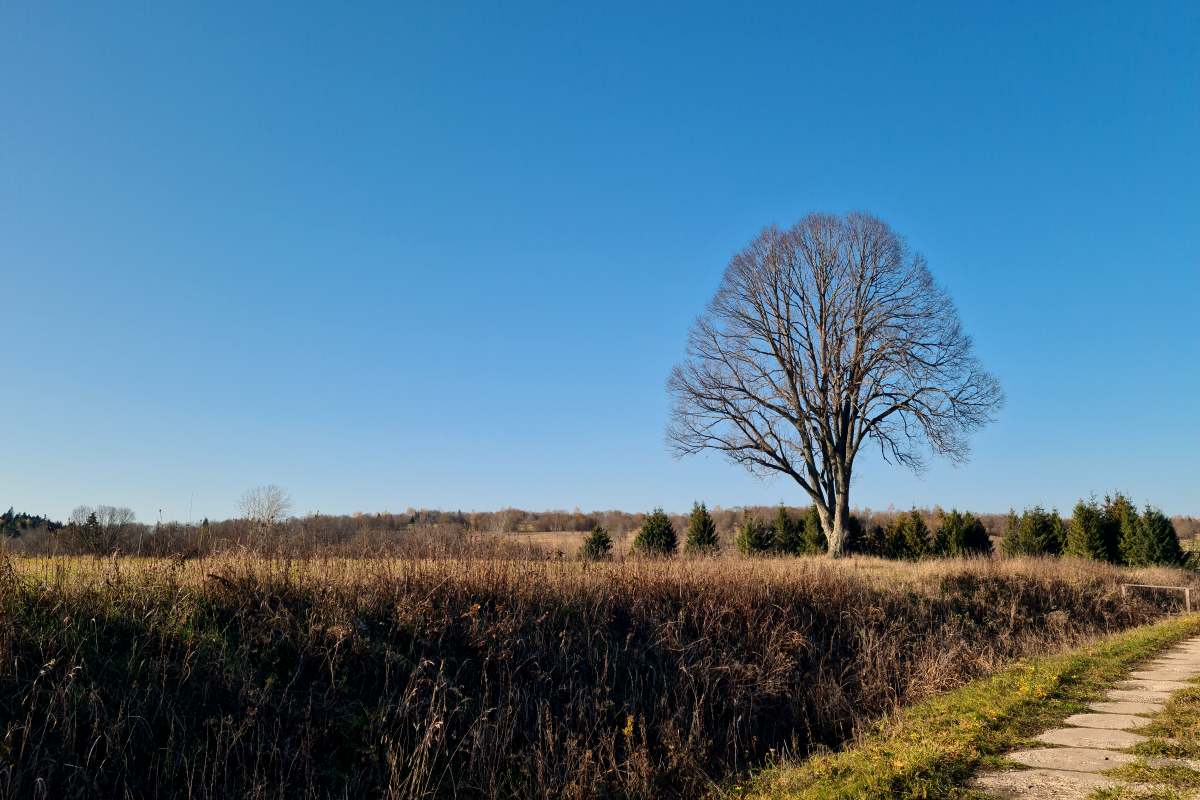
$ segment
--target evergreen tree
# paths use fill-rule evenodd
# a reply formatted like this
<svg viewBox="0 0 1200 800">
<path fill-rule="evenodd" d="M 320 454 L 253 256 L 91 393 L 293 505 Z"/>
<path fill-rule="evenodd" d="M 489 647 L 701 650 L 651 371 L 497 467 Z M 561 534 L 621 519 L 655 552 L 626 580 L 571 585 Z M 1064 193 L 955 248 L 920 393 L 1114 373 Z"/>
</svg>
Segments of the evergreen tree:
<svg viewBox="0 0 1200 800">
<path fill-rule="evenodd" d="M 1184 561 L 1184 554 L 1172 522 L 1159 510 L 1147 506 L 1138 520 L 1136 528 L 1137 532 L 1133 545 L 1130 549 L 1128 564 L 1135 566 L 1166 565 L 1178 565 Z"/>
<path fill-rule="evenodd" d="M 884 526 L 877 524 L 873 524 L 868 528 L 864 529 L 860 535 L 854 539 L 854 552 L 880 557 L 886 557 L 887 543 L 887 532 Z"/>
<path fill-rule="evenodd" d="M 104 539 L 104 532 L 95 512 L 90 512 L 78 532 L 79 541 L 88 552 L 97 553 L 102 552 Z"/>
<path fill-rule="evenodd" d="M 677 536 L 670 519 L 661 508 L 656 508 L 646 518 L 634 541 L 633 548 L 636 552 L 646 555 L 672 555 L 677 549 Z"/>
<path fill-rule="evenodd" d="M 745 555 L 762 555 L 770 552 L 774 546 L 773 528 L 747 514 L 739 528 L 736 539 L 737 550 Z"/>
<path fill-rule="evenodd" d="M 712 553 L 719 549 L 719 541 L 715 522 L 703 503 L 695 503 L 689 519 L 686 543 L 687 551 L 695 553 Z"/>
<path fill-rule="evenodd" d="M 943 517 L 935 538 L 935 550 L 940 554 L 958 557 L 980 555 L 991 555 L 993 546 L 981 521 L 969 512 L 961 513 L 955 509 Z"/>
<path fill-rule="evenodd" d="M 801 552 L 807 554 L 827 554 L 828 545 L 817 507 L 813 505 L 808 508 L 803 518 L 802 524 L 801 547 Z M 851 535 L 848 539 L 848 545 L 852 545 L 856 540 L 862 537 Z"/>
<path fill-rule="evenodd" d="M 1001 551 L 1008 556 L 1016 556 L 1021 555 L 1021 546 L 1019 529 L 1020 521 L 1018 516 L 1011 507 L 1005 521 L 1004 532 L 1001 542 Z"/>
<path fill-rule="evenodd" d="M 1062 553 L 1066 535 L 1065 528 L 1057 511 L 1046 512 L 1041 506 L 1037 506 L 1027 510 L 1018 518 L 1015 513 L 1010 511 L 1005 537 L 1002 544 L 1003 551 L 1009 556 L 1030 555 L 1058 555 Z"/>
<path fill-rule="evenodd" d="M 1113 561 L 1115 555 L 1110 549 L 1110 537 L 1103 513 L 1099 506 L 1093 501 L 1088 502 L 1080 500 L 1074 508 L 1071 521 L 1067 529 L 1067 536 L 1064 554 L 1099 561 Z"/>
<path fill-rule="evenodd" d="M 772 527 L 774 547 L 781 553 L 792 555 L 798 555 L 802 553 L 803 542 L 802 538 L 803 530 L 802 523 L 792 520 L 785 507 L 780 503 Z"/>
<path fill-rule="evenodd" d="M 1115 560 L 1124 564 L 1133 564 L 1138 557 L 1140 535 L 1138 514 L 1136 508 L 1128 497 L 1118 492 L 1113 496 L 1105 498 L 1103 516 L 1107 541 L 1115 553 Z"/>
<path fill-rule="evenodd" d="M 596 526 L 584 540 L 580 548 L 579 557 L 585 560 L 593 561 L 606 559 L 611 555 L 612 547 L 612 540 L 607 531 L 602 526 Z"/>
<path fill-rule="evenodd" d="M 920 514 L 914 509 L 905 514 L 898 515 L 885 529 L 885 555 L 890 558 L 917 560 L 927 554 L 930 549 L 929 533 L 928 528 Z"/>
</svg>

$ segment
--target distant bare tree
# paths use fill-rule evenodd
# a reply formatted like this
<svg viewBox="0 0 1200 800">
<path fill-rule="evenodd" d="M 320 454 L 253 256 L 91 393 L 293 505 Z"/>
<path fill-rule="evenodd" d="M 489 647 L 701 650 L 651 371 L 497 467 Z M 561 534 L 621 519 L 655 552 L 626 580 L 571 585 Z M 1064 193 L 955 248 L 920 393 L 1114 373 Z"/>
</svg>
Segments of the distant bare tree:
<svg viewBox="0 0 1200 800">
<path fill-rule="evenodd" d="M 136 527 L 136 516 L 130 508 L 101 505 L 96 507 L 84 506 L 76 507 L 70 515 L 68 529 L 70 534 L 81 548 L 89 552 L 102 554 L 109 553 L 118 548 L 123 538 Z"/>
<path fill-rule="evenodd" d="M 935 284 L 921 256 L 910 254 L 902 240 L 881 220 L 862 213 L 843 217 L 813 214 L 784 231 L 770 226 L 729 263 L 719 290 L 690 333 L 686 360 L 674 369 L 667 385 L 674 401 L 668 436 L 679 456 L 713 449 L 758 474 L 786 474 L 802 487 L 816 505 L 833 557 L 845 552 L 850 486 L 855 457 L 866 440 L 874 441 L 885 460 L 920 471 L 924 448 L 961 462 L 968 456 L 967 434 L 989 422 L 1004 401 L 1000 385 L 979 365 L 950 298 Z"/>
<path fill-rule="evenodd" d="M 291 498 L 285 490 L 274 484 L 255 488 L 245 492 L 239 502 L 239 507 L 246 519 L 264 528 L 273 526 L 286 518 L 291 508 Z"/>
</svg>

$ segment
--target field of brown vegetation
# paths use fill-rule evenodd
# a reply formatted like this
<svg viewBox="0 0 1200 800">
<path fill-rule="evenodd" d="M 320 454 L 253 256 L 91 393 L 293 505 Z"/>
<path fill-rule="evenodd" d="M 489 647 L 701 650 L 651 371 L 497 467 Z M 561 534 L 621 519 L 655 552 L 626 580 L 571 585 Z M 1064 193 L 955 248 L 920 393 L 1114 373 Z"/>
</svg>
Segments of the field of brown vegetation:
<svg viewBox="0 0 1200 800">
<path fill-rule="evenodd" d="M 1162 569 L 1134 572 L 1072 560 L 988 559 L 907 564 L 871 559 L 678 559 L 589 564 L 572 561 L 471 558 L 285 559 L 229 554 L 187 559 L 0 557 L 0 797 L 634 797 L 695 796 L 775 756 L 840 746 L 878 716 L 1024 655 L 1058 650 L 1086 638 L 1148 622 L 1172 609 L 1173 598 L 1144 595 L 1122 600 L 1118 586 L 1124 580 L 1197 584 L 1194 574 Z"/>
</svg>

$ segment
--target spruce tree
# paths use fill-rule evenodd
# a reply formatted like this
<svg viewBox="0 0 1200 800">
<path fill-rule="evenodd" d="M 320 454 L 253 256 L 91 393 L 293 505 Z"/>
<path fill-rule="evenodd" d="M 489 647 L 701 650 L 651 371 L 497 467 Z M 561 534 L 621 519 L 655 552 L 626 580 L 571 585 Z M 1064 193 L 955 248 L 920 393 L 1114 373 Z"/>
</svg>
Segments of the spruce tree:
<svg viewBox="0 0 1200 800">
<path fill-rule="evenodd" d="M 882 524 L 873 524 L 863 530 L 854 540 L 854 552 L 880 557 L 886 557 L 887 545 L 887 530 Z"/>
<path fill-rule="evenodd" d="M 801 551 L 806 554 L 827 554 L 828 545 L 818 510 L 815 505 L 811 505 L 803 517 Z M 851 542 L 862 538 L 858 537 L 851 537 Z"/>
<path fill-rule="evenodd" d="M 939 554 L 958 557 L 991 554 L 993 546 L 982 523 L 971 513 L 960 513 L 955 509 L 943 517 L 935 538 L 935 551 Z"/>
<path fill-rule="evenodd" d="M 744 555 L 761 555 L 769 553 L 774 547 L 773 529 L 767 525 L 747 514 L 744 518 L 737 533 L 736 542 L 737 549 Z"/>
<path fill-rule="evenodd" d="M 670 519 L 661 508 L 656 508 L 646 518 L 634 541 L 633 548 L 636 552 L 646 555 L 673 555 L 677 547 L 677 536 Z"/>
<path fill-rule="evenodd" d="M 1022 555 L 1022 544 L 1020 540 L 1020 520 L 1014 509 L 1010 509 L 1005 521 L 1004 532 L 1001 544 L 1001 551 L 1008 556 L 1017 556 Z"/>
<path fill-rule="evenodd" d="M 1118 492 L 1114 496 L 1106 497 L 1103 512 L 1107 541 L 1114 550 L 1117 562 L 1125 564 L 1133 564 L 1138 557 L 1140 535 L 1138 514 L 1136 508 L 1128 497 Z"/>
<path fill-rule="evenodd" d="M 1064 553 L 1068 555 L 1100 561 L 1111 561 L 1114 555 L 1110 550 L 1108 531 L 1103 512 L 1093 500 L 1089 502 L 1080 500 L 1074 508 L 1071 521 L 1067 529 L 1067 538 Z"/>
<path fill-rule="evenodd" d="M 797 555 L 802 554 L 803 540 L 802 536 L 803 532 L 802 523 L 791 518 L 784 506 L 780 504 L 772 525 L 774 547 L 782 554 Z"/>
<path fill-rule="evenodd" d="M 1159 510 L 1146 506 L 1137 523 L 1137 534 L 1130 552 L 1131 557 L 1128 563 L 1134 566 L 1169 565 L 1177 565 L 1183 562 L 1184 554 L 1172 522 Z"/>
<path fill-rule="evenodd" d="M 909 512 L 898 516 L 886 527 L 886 535 L 885 554 L 891 558 L 916 560 L 927 554 L 930 548 L 929 533 L 928 528 L 920 514 L 914 509 Z"/>
<path fill-rule="evenodd" d="M 583 559 L 592 561 L 605 559 L 610 557 L 612 549 L 612 539 L 606 530 L 600 526 L 596 526 L 584 540 L 580 548 L 579 557 Z"/>
<path fill-rule="evenodd" d="M 1012 556 L 1027 555 L 1061 555 L 1065 542 L 1066 532 L 1061 519 L 1056 510 L 1048 512 L 1039 506 L 1026 510 L 1019 518 L 1010 511 L 1004 540 L 1002 546 L 1005 553 Z"/>
<path fill-rule="evenodd" d="M 686 547 L 689 552 L 696 553 L 713 553 L 720 547 L 715 522 L 703 503 L 694 503 L 693 509 L 690 516 L 687 530 Z"/>
</svg>

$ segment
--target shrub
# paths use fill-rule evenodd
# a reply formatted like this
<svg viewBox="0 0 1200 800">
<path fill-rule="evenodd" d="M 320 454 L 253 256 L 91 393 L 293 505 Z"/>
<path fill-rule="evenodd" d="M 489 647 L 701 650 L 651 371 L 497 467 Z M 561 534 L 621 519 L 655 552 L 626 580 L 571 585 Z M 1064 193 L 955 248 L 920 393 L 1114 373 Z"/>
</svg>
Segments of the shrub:
<svg viewBox="0 0 1200 800">
<path fill-rule="evenodd" d="M 772 525 L 773 541 L 775 549 L 784 554 L 797 555 L 803 553 L 803 524 L 798 521 L 792 520 L 785 507 L 781 504 L 778 508 Z"/>
<path fill-rule="evenodd" d="M 1116 562 L 1117 553 L 1114 547 L 1116 543 L 1110 533 L 1113 527 L 1106 520 L 1102 509 L 1093 501 L 1080 500 L 1075 506 L 1067 531 L 1065 554 L 1094 560 Z"/>
<path fill-rule="evenodd" d="M 597 525 L 586 538 L 580 548 L 579 557 L 586 560 L 602 560 L 610 557 L 612 550 L 612 540 L 606 529 Z"/>
<path fill-rule="evenodd" d="M 711 553 L 719 550 L 719 541 L 715 522 L 703 503 L 695 503 L 688 522 L 686 545 L 687 551 L 695 553 Z"/>
<path fill-rule="evenodd" d="M 747 514 L 737 532 L 736 543 L 737 548 L 743 555 L 760 555 L 768 553 L 774 548 L 774 533 L 772 528 Z"/>
<path fill-rule="evenodd" d="M 936 537 L 936 549 L 939 554 L 953 556 L 990 555 L 993 550 L 993 545 L 981 521 L 969 512 L 961 513 L 953 509 L 940 523 Z"/>
<path fill-rule="evenodd" d="M 1048 512 L 1039 506 L 1026 509 L 1020 517 L 1010 511 L 1002 544 L 1003 553 L 1010 556 L 1031 555 L 1058 555 L 1062 553 L 1065 540 L 1065 531 L 1062 520 L 1057 511 Z"/>
<path fill-rule="evenodd" d="M 647 516 L 636 537 L 632 548 L 637 552 L 644 555 L 673 555 L 677 548 L 677 536 L 670 519 L 661 508 L 656 508 Z"/>
</svg>

